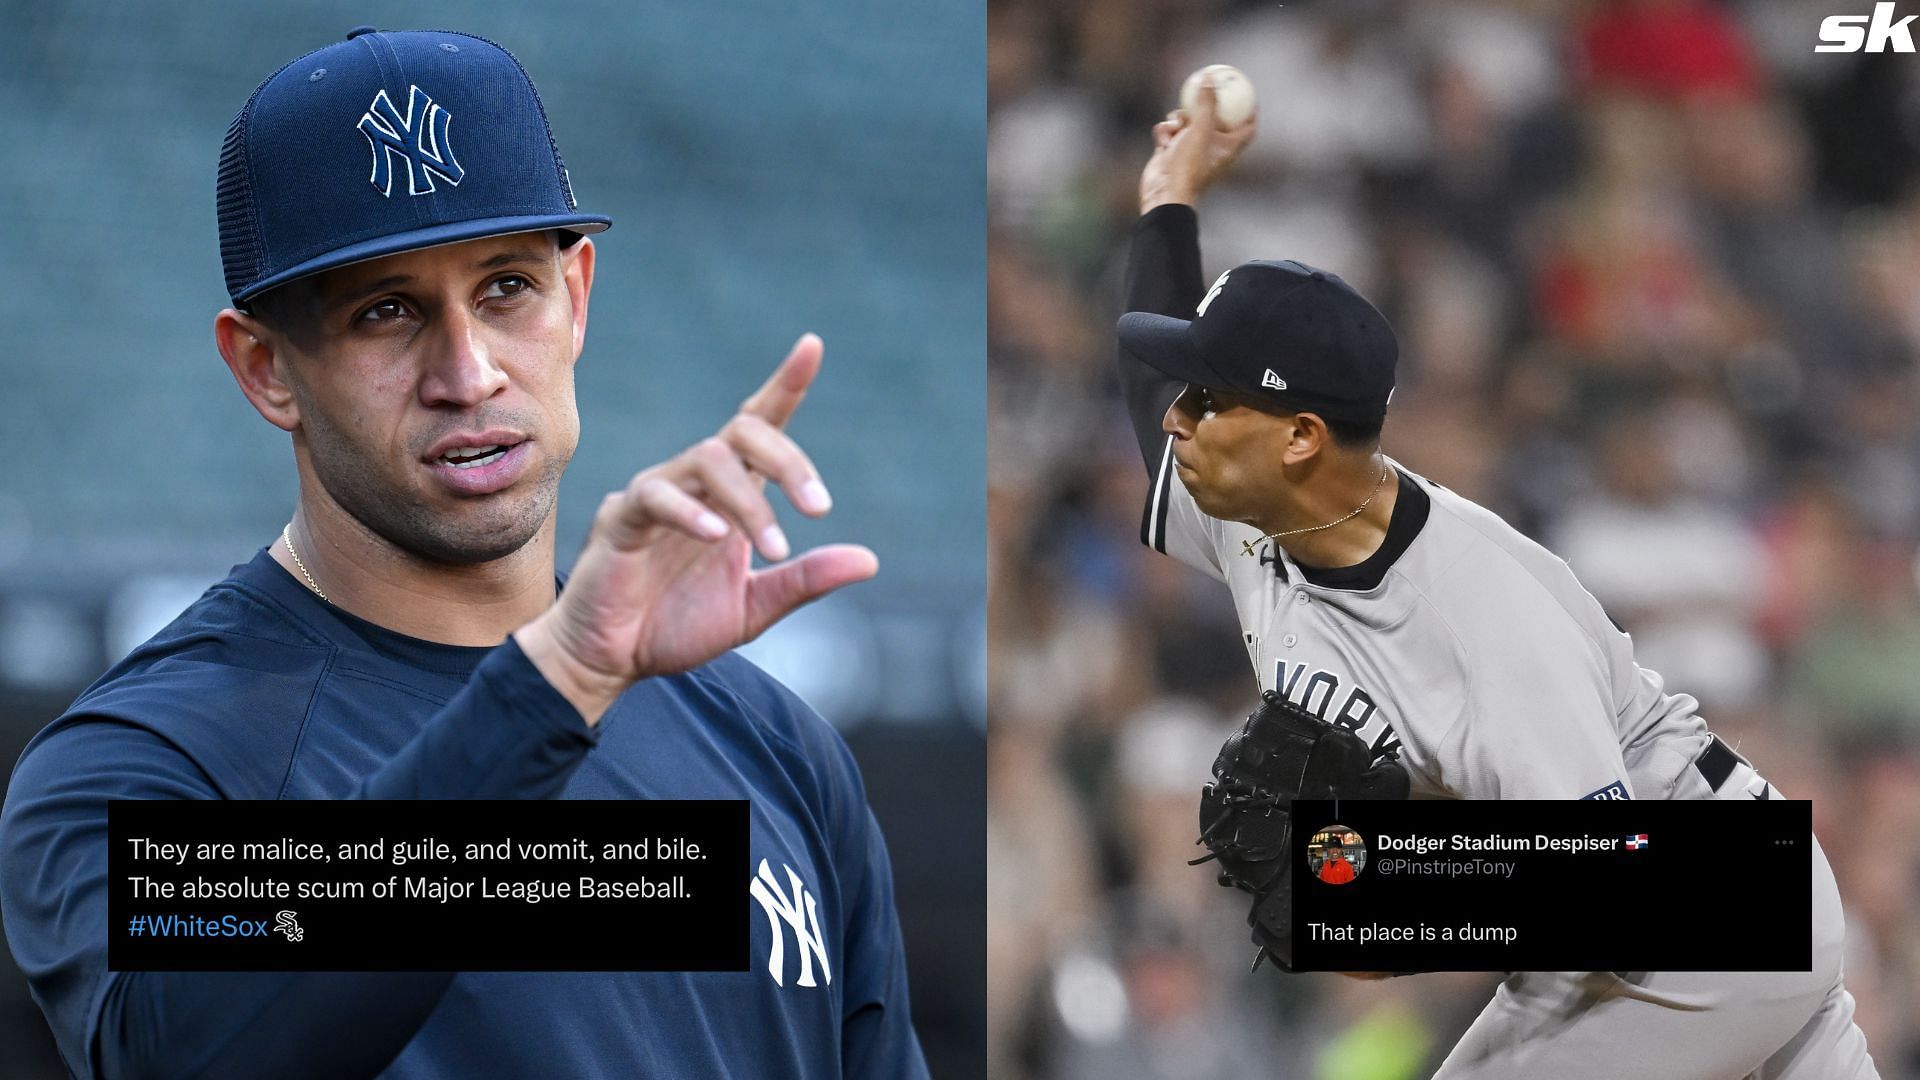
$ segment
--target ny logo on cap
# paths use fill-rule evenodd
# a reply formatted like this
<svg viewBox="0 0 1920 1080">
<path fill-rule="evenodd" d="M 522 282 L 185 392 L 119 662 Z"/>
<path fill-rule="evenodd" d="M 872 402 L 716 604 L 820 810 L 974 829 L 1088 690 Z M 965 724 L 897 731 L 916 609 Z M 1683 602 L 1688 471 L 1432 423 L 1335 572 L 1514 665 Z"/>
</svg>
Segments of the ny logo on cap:
<svg viewBox="0 0 1920 1080">
<path fill-rule="evenodd" d="M 416 196 L 435 191 L 434 174 L 457 186 L 464 177 L 464 170 L 454 157 L 448 138 L 451 115 L 416 86 L 410 86 L 408 110 L 403 117 L 394 107 L 383 88 L 356 125 L 367 138 L 373 153 L 372 185 L 389 198 L 391 193 L 394 156 L 405 160 L 410 194 Z"/>
<path fill-rule="evenodd" d="M 1229 275 L 1233 272 L 1230 270 L 1222 273 L 1197 307 L 1196 318 L 1204 315 L 1213 301 L 1222 291 Z"/>
</svg>

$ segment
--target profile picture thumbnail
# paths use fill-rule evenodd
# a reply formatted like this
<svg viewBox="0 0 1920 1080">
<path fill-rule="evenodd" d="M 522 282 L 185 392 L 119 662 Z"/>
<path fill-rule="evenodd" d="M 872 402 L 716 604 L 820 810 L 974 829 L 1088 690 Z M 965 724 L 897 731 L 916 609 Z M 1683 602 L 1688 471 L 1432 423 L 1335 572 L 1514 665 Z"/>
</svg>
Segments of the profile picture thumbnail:
<svg viewBox="0 0 1920 1080">
<path fill-rule="evenodd" d="M 1309 869 L 1314 876 L 1324 883 L 1339 885 L 1353 882 L 1366 865 L 1368 853 L 1365 841 L 1356 831 L 1342 825 L 1331 825 L 1315 832 L 1309 840 L 1308 851 Z"/>
</svg>

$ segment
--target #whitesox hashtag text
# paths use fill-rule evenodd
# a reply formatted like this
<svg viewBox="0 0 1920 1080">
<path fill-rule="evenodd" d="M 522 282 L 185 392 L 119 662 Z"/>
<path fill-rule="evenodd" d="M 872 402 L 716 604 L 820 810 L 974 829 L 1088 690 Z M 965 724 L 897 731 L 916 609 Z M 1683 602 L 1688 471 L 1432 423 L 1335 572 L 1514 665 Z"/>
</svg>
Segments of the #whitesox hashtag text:
<svg viewBox="0 0 1920 1080">
<path fill-rule="evenodd" d="M 128 931 L 133 938 L 148 935 L 161 938 L 267 937 L 269 932 L 268 920 L 249 918 L 231 914 L 214 917 L 198 915 L 167 914 L 163 915 L 137 915 L 130 919 Z"/>
</svg>

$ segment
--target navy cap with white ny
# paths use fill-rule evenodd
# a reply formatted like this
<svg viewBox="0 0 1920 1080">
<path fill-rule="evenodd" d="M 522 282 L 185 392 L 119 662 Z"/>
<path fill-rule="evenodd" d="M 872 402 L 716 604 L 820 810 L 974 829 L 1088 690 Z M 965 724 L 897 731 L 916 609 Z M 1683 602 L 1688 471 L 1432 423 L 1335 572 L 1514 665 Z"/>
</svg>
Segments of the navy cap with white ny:
<svg viewBox="0 0 1920 1080">
<path fill-rule="evenodd" d="M 1288 410 L 1313 412 L 1335 419 L 1366 423 L 1383 418 L 1394 387 L 1398 350 L 1396 335 L 1383 315 L 1339 276 L 1295 261 L 1249 261 L 1222 274 L 1200 302 L 1192 321 L 1146 312 L 1128 312 L 1118 321 L 1119 342 L 1140 361 L 1186 383 L 1241 392 Z"/>
<path fill-rule="evenodd" d="M 566 170 L 535 87 L 517 59 L 492 41 L 447 31 L 380 32 L 363 26 L 337 42 L 292 61 L 260 84 L 230 126 L 221 150 L 217 186 L 220 244 L 228 291 L 236 305 L 289 281 L 347 264 L 427 247 L 517 232 L 560 229 L 570 238 L 608 228 L 611 218 L 579 212 Z"/>
</svg>

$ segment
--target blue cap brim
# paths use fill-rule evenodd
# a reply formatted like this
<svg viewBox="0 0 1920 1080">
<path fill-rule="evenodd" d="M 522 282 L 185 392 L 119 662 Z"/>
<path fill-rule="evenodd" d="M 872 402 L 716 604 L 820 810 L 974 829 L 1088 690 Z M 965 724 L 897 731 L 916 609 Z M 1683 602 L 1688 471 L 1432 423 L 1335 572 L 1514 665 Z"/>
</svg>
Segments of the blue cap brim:
<svg viewBox="0 0 1920 1080">
<path fill-rule="evenodd" d="M 598 233 L 611 226 L 611 218 L 597 215 L 561 215 L 547 214 L 490 218 L 448 223 L 381 237 L 335 249 L 306 260 L 251 285 L 232 297 L 235 303 L 244 303 L 264 292 L 297 279 L 355 263 L 416 250 L 502 235 L 558 229 L 581 233 Z"/>
<path fill-rule="evenodd" d="M 1145 312 L 1130 312 L 1123 315 L 1116 324 L 1120 345 L 1139 360 L 1179 381 L 1216 388 L 1227 388 L 1229 383 L 1222 374 L 1206 361 L 1193 346 L 1190 335 L 1191 321 Z"/>
</svg>

